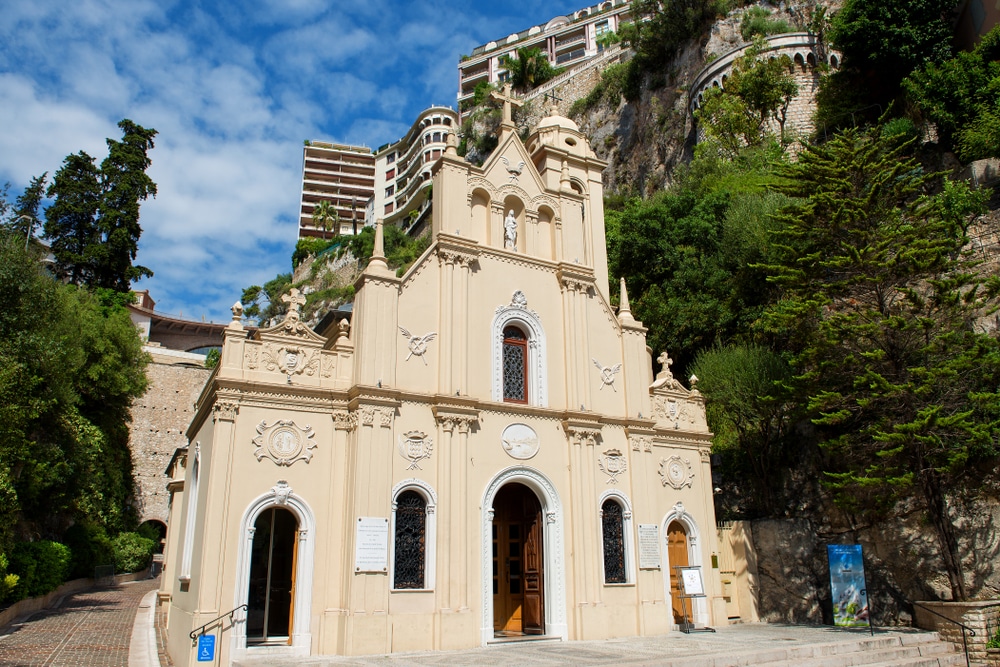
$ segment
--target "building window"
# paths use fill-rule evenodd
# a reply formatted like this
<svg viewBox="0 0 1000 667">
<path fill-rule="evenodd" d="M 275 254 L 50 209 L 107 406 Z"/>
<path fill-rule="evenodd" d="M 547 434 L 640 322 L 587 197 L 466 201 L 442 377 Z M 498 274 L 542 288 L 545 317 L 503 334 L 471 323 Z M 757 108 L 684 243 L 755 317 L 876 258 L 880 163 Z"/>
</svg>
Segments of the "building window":
<svg viewBox="0 0 1000 667">
<path fill-rule="evenodd" d="M 609 22 L 606 20 L 596 24 L 595 28 L 597 36 L 600 36 L 610 31 Z"/>
<path fill-rule="evenodd" d="M 385 208 L 384 210 L 385 214 L 388 214 L 393 212 L 394 208 L 394 204 L 395 203 L 392 202 L 385 204 Z"/>
<path fill-rule="evenodd" d="M 385 176 L 386 180 L 387 180 L 391 179 L 395 177 L 395 169 L 391 169 L 386 172 Z"/>
<path fill-rule="evenodd" d="M 388 197 L 392 196 L 395 192 L 395 188 L 394 186 L 390 186 L 386 188 L 385 189 L 385 196 Z"/>
<path fill-rule="evenodd" d="M 512 400 L 540 407 L 548 407 L 546 347 L 546 336 L 537 313 L 529 308 L 527 298 L 520 289 L 513 293 L 511 305 L 497 307 L 491 327 L 491 396 L 493 401 L 499 402 Z M 516 364 L 521 359 L 522 379 L 519 393 L 521 399 L 508 399 L 507 370 L 508 363 Z M 515 355 L 515 349 L 520 349 L 520 356 Z M 508 338 L 511 333 L 518 338 Z"/>
<path fill-rule="evenodd" d="M 442 136 L 440 132 L 435 132 L 432 137 L 432 141 L 435 143 L 440 143 L 442 140 Z"/>
<path fill-rule="evenodd" d="M 394 579 L 393 588 L 398 589 L 425 589 L 426 549 L 426 527 L 427 510 L 425 499 L 416 491 L 408 490 L 399 495 L 397 499 L 395 516 L 394 559 Z"/>
<path fill-rule="evenodd" d="M 613 499 L 607 499 L 602 506 L 602 524 L 604 569 L 605 583 L 611 584 L 618 583 L 627 583 L 623 511 L 621 505 Z"/>
<path fill-rule="evenodd" d="M 394 152 L 387 156 L 387 163 L 391 164 L 395 162 L 396 158 L 396 153 Z"/>
<path fill-rule="evenodd" d="M 527 373 L 527 337 L 518 327 L 510 326 L 504 329 L 503 352 L 503 401 L 508 402 L 528 403 Z"/>
</svg>

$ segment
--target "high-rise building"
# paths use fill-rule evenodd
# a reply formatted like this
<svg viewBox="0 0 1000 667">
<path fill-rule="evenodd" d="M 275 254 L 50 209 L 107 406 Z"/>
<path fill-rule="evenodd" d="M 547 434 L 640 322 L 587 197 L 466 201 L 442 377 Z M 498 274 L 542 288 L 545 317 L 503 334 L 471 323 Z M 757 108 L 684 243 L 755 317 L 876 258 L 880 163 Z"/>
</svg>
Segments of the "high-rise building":
<svg viewBox="0 0 1000 667">
<path fill-rule="evenodd" d="M 375 185 L 375 156 L 370 148 L 310 140 L 303 148 L 303 170 L 298 238 L 321 237 L 327 234 L 350 235 L 359 232 L 365 222 L 366 207 L 373 194 Z M 327 233 L 315 224 L 312 217 L 315 206 L 324 200 L 332 202 L 340 223 Z"/>
<path fill-rule="evenodd" d="M 523 48 L 539 48 L 553 66 L 571 69 L 600 54 L 604 48 L 597 40 L 605 33 L 618 31 L 619 27 L 630 20 L 630 0 L 607 0 L 598 4 L 580 9 L 570 15 L 557 16 L 544 23 L 476 47 L 470 56 L 464 56 L 459 64 L 459 85 L 458 100 L 461 109 L 463 103 L 471 99 L 478 84 L 484 82 L 494 85 L 505 82 L 510 76 L 502 64 L 505 56 L 516 57 L 516 51 Z"/>
</svg>

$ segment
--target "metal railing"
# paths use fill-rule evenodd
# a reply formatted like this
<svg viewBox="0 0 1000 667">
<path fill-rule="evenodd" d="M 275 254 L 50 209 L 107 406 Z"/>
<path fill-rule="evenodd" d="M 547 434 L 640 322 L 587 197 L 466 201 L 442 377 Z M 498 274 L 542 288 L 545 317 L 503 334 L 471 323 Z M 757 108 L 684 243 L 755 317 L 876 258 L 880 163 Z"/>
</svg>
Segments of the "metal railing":
<svg viewBox="0 0 1000 667">
<path fill-rule="evenodd" d="M 965 625 L 916 602 L 912 602 L 912 606 L 920 608 L 927 612 L 958 626 L 962 629 L 963 646 L 967 667 L 971 667 L 970 662 L 969 652 L 966 632 L 968 632 L 968 636 L 976 637 L 975 630 Z"/>
<path fill-rule="evenodd" d="M 244 610 L 248 608 L 247 604 L 243 604 L 215 618 L 189 633 L 192 642 L 196 641 L 198 636 L 205 633 L 208 627 L 220 620 L 227 617 L 229 618 L 231 625 L 234 621 L 234 617 L 237 611 Z"/>
</svg>

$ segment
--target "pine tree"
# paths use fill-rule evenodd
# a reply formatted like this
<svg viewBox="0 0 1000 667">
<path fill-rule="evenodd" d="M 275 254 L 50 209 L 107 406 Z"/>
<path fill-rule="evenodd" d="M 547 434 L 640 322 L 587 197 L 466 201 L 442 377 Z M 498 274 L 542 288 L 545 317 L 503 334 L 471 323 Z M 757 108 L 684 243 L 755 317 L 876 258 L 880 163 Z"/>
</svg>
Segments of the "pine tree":
<svg viewBox="0 0 1000 667">
<path fill-rule="evenodd" d="M 94 159 L 84 151 L 66 157 L 48 190 L 47 195 L 55 201 L 46 211 L 45 234 L 49 240 L 59 273 L 73 284 L 89 284 L 93 278 L 94 268 L 93 250 L 100 245 L 101 238 L 97 228 L 96 216 L 100 202 L 101 192 L 99 174 Z"/>
<path fill-rule="evenodd" d="M 996 278 L 986 282 L 962 252 L 969 215 L 982 208 L 984 199 L 961 184 L 946 182 L 940 195 L 925 195 L 938 175 L 927 174 L 896 140 L 883 138 L 878 129 L 845 131 L 821 147 L 809 147 L 786 172 L 785 193 L 800 200 L 781 216 L 786 227 L 777 235 L 779 259 L 770 268 L 772 280 L 783 287 L 783 298 L 762 320 L 768 334 L 787 340 L 797 377 L 790 384 L 807 407 L 826 451 L 826 481 L 842 508 L 876 517 L 904 499 L 923 510 L 934 529 L 954 599 L 965 599 L 965 583 L 954 527 L 946 509 L 947 495 L 974 490 L 981 471 L 1000 462 L 1000 400 L 994 380 L 1000 373 L 1000 348 L 995 337 L 976 332 L 975 320 L 989 311 L 997 291 Z"/>
<path fill-rule="evenodd" d="M 45 191 L 45 186 L 47 178 L 47 171 L 40 176 L 32 178 L 28 186 L 22 194 L 16 199 L 11 212 L 11 227 L 18 236 L 25 238 L 27 244 L 27 239 L 34 235 L 36 227 L 41 223 L 38 216 L 40 207 Z"/>
</svg>

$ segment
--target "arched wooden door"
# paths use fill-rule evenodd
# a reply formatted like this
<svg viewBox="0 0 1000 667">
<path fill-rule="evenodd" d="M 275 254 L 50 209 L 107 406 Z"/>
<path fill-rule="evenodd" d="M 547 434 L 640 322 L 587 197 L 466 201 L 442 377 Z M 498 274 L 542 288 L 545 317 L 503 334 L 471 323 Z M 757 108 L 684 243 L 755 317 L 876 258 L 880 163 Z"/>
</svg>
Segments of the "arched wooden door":
<svg viewBox="0 0 1000 667">
<path fill-rule="evenodd" d="M 294 514 L 286 509 L 272 507 L 263 511 L 255 522 L 250 567 L 247 618 L 247 640 L 249 644 L 274 643 L 291 643 L 291 631 L 295 585 L 295 568 L 297 553 L 298 522 Z"/>
<path fill-rule="evenodd" d="M 674 568 L 678 566 L 689 566 L 687 533 L 683 525 L 677 521 L 672 521 L 669 525 L 667 531 L 667 546 L 672 607 L 674 622 L 680 624 L 683 620 L 683 615 L 680 598 L 681 590 L 679 573 Z"/>
<path fill-rule="evenodd" d="M 534 493 L 523 484 L 511 483 L 500 489 L 494 500 L 494 518 L 492 529 L 494 632 L 501 636 L 544 633 L 543 540 L 541 507 Z"/>
</svg>

